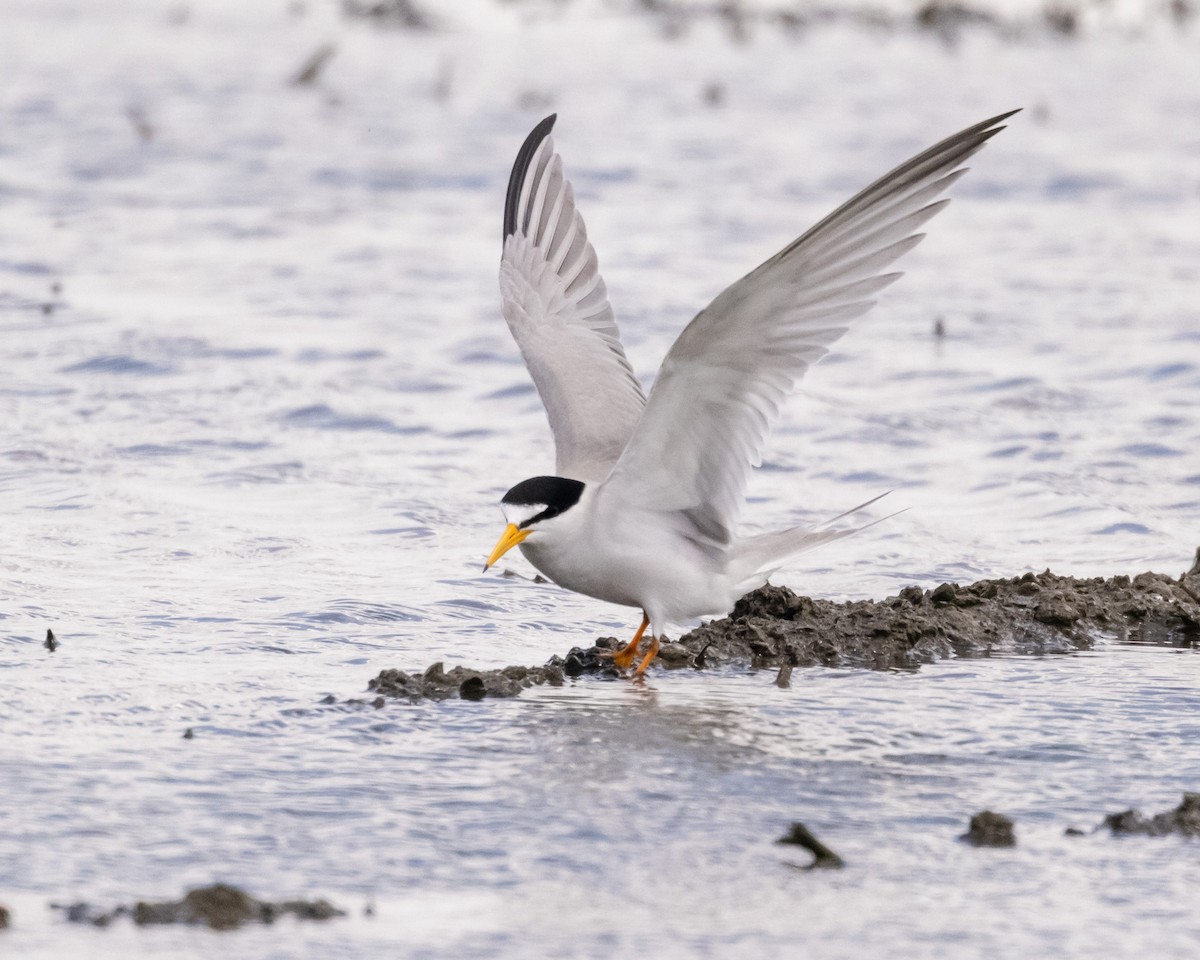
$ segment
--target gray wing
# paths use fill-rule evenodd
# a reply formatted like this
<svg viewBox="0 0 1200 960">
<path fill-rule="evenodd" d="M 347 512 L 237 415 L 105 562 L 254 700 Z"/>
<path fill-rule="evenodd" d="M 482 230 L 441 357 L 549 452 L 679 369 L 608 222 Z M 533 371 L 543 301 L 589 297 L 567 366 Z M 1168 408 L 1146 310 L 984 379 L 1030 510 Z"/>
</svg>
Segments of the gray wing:
<svg viewBox="0 0 1200 960">
<path fill-rule="evenodd" d="M 701 544 L 723 547 L 734 539 L 750 468 L 759 464 L 767 436 L 796 380 L 847 330 L 849 323 L 873 307 L 875 295 L 902 275 L 884 270 L 924 237 L 915 231 L 950 201 L 934 199 L 967 171 L 960 165 L 1003 127 L 997 125 L 1014 111 L 974 125 L 930 148 L 876 181 L 758 268 L 726 289 L 686 327 L 665 358 L 640 421 L 603 491 L 622 505 L 685 515 L 688 535 Z"/>
<path fill-rule="evenodd" d="M 549 134 L 556 117 L 552 115 L 536 126 L 523 145 L 512 170 L 506 200 L 500 280 L 503 313 L 542 400 L 556 441 L 556 475 L 588 482 L 602 481 L 620 456 L 642 412 L 646 399 L 625 355 L 598 262 Z"/>
</svg>

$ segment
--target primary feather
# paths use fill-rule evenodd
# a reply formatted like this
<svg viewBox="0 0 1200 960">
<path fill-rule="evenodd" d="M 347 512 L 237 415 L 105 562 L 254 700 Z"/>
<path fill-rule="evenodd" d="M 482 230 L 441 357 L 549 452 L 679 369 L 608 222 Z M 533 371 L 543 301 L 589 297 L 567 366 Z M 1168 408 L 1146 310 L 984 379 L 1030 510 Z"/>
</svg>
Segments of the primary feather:
<svg viewBox="0 0 1200 960">
<path fill-rule="evenodd" d="M 734 543 L 749 470 L 760 463 L 766 438 L 796 380 L 847 330 L 850 322 L 875 306 L 873 296 L 902 275 L 886 269 L 924 237 L 915 231 L 949 202 L 933 199 L 965 172 L 961 163 L 999 131 L 1009 112 L 971 127 L 931 147 L 873 183 L 765 263 L 726 289 L 687 326 L 665 357 L 641 418 L 600 494 L 612 504 L 679 515 L 693 526 L 693 539 L 719 554 Z M 768 539 L 755 552 L 757 563 L 769 567 Z M 781 551 L 794 541 L 779 537 Z"/>
</svg>

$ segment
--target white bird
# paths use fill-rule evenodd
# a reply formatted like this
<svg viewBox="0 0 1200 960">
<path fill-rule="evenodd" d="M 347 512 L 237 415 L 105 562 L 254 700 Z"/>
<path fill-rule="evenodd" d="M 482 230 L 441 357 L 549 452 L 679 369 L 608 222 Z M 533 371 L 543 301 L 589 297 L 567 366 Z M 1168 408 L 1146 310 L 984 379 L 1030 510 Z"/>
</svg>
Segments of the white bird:
<svg viewBox="0 0 1200 960">
<path fill-rule="evenodd" d="M 666 626 L 724 613 L 797 553 L 856 531 L 795 528 L 744 538 L 736 533 L 749 471 L 760 463 L 767 436 L 794 384 L 901 273 L 885 270 L 925 236 L 916 231 L 950 201 L 935 199 L 967 171 L 962 164 L 1000 130 L 1012 111 L 969 127 L 910 159 L 856 195 L 766 262 L 724 290 L 688 324 L 668 352 L 647 398 L 627 360 L 597 261 L 550 135 L 556 116 L 539 122 L 519 150 L 507 188 L 499 280 L 504 314 L 544 405 L 556 444 L 556 475 L 533 477 L 509 489 L 500 502 L 508 525 L 485 564 L 485 570 L 516 544 L 538 571 L 563 588 L 643 611 L 642 626 L 613 659 L 623 670 L 632 665 L 648 625 L 652 643 L 635 671 L 640 677 L 657 654 Z"/>
</svg>

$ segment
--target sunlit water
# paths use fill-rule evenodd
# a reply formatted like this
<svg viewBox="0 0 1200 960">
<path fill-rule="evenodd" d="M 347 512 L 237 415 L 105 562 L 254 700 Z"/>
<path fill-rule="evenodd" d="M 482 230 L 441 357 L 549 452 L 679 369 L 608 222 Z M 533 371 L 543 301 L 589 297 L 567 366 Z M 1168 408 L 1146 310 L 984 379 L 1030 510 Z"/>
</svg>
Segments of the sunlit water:
<svg viewBox="0 0 1200 960">
<path fill-rule="evenodd" d="M 794 39 L 766 30 L 739 46 L 707 27 L 667 41 L 641 19 L 534 21 L 479 3 L 488 25 L 416 35 L 343 22 L 325 6 L 294 17 L 284 4 L 200 4 L 185 18 L 154 3 L 5 4 L 0 53 L 0 488 L 4 533 L 0 559 L 0 898 L 16 915 L 0 946 L 26 957 L 162 955 L 319 956 L 757 956 L 1194 954 L 1200 926 L 1191 905 L 1200 876 L 1194 843 L 1062 836 L 1132 804 L 1157 812 L 1200 785 L 1200 684 L 1193 652 L 1104 645 L 1086 656 L 946 662 L 903 674 L 806 669 L 786 691 L 747 671 L 656 675 L 644 689 L 593 680 L 504 702 L 344 707 L 381 667 L 532 662 L 635 624 L 628 612 L 478 568 L 500 529 L 496 499 L 512 483 L 553 464 L 543 415 L 497 310 L 499 212 L 512 153 L 532 124 L 550 111 L 636 367 L 646 378 L 695 309 L 869 180 L 944 134 L 1015 105 L 1028 107 L 981 155 L 883 303 L 807 377 L 753 485 L 747 524 L 764 528 L 826 517 L 886 490 L 901 516 L 800 563 L 779 579 L 821 597 L 883 596 L 905 586 L 1046 568 L 1084 575 L 1184 570 L 1200 540 L 1200 125 L 1200 58 L 1190 35 L 1007 44 L 980 33 L 949 50 L 931 38 L 831 29 Z M 205 931 L 72 928 L 47 914 L 47 900 L 133 901 L 220 879 L 268 897 L 328 895 L 355 915 L 322 927 L 293 924 L 217 937 Z M 1017 819 L 1018 849 L 975 851 L 956 842 L 970 814 L 987 806 Z M 795 871 L 807 857 L 771 843 L 797 818 L 849 862 L 838 874 Z M 327 39 L 339 49 L 315 87 L 288 85 L 305 57 Z M 48 626 L 63 640 L 53 655 L 40 645 Z"/>
</svg>

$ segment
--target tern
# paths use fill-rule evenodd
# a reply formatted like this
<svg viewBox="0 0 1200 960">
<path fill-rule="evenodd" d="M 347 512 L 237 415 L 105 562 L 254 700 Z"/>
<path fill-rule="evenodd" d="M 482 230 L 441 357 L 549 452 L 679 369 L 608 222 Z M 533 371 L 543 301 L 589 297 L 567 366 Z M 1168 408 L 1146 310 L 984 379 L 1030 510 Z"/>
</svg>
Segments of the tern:
<svg viewBox="0 0 1200 960">
<path fill-rule="evenodd" d="M 507 187 L 499 281 L 503 314 L 545 407 L 556 448 L 555 476 L 536 476 L 514 485 L 500 501 L 508 526 L 485 563 L 485 571 L 515 545 L 545 577 L 566 589 L 643 611 L 641 627 L 612 658 L 623 671 L 633 665 L 648 626 L 651 640 L 634 673 L 640 678 L 657 654 L 667 626 L 726 614 L 740 596 L 766 583 L 769 575 L 802 551 L 857 531 L 798 527 L 746 538 L 737 534 L 749 472 L 759 465 L 768 435 L 795 383 L 901 274 L 887 269 L 925 237 L 918 230 L 950 201 L 937 198 L 967 172 L 963 163 L 1001 130 L 1013 110 L 966 128 L 903 163 L 845 203 L 763 264 L 725 289 L 685 327 L 666 355 L 647 397 L 626 356 L 598 263 L 551 135 L 555 114 L 538 123 L 519 149 Z"/>
</svg>

